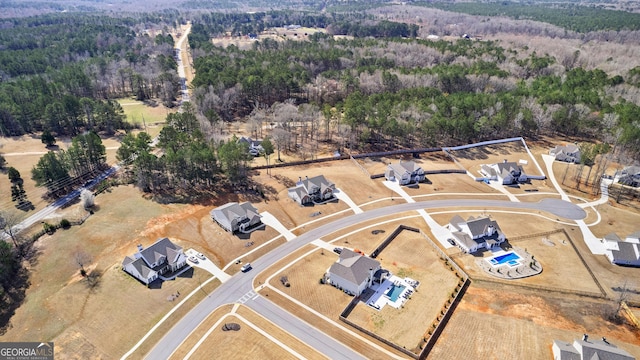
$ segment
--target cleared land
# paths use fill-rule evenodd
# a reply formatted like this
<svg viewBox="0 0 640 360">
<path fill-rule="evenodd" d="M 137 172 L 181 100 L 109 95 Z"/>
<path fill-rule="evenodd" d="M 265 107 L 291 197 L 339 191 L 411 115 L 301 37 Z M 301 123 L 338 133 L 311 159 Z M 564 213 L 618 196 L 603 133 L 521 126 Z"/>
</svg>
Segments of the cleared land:
<svg viewBox="0 0 640 360">
<path fill-rule="evenodd" d="M 548 359 L 552 356 L 551 347 L 553 339 L 563 340 L 570 342 L 586 333 L 596 337 L 604 336 L 637 357 L 640 353 L 640 343 L 635 332 L 627 326 L 616 325 L 602 319 L 602 313 L 609 305 L 599 301 L 591 301 L 584 298 L 568 296 L 541 296 L 532 292 L 522 292 L 511 287 L 479 287 L 472 285 L 468 290 L 427 359 L 477 359 L 481 358 Z"/>
<path fill-rule="evenodd" d="M 27 300 L 16 312 L 12 320 L 12 326 L 3 337 L 3 341 L 18 341 L 26 339 L 39 339 L 56 342 L 56 354 L 75 354 L 80 358 L 100 357 L 107 358 L 125 353 L 177 302 L 167 300 L 179 291 L 182 297 L 212 276 L 198 269 L 186 273 L 174 281 L 165 282 L 158 288 L 149 289 L 121 270 L 120 263 L 125 256 L 134 253 L 138 243 L 148 245 L 157 239 L 154 234 L 144 234 L 147 228 L 157 226 L 158 219 L 181 218 L 177 215 L 189 207 L 182 205 L 160 205 L 140 197 L 138 191 L 131 187 L 119 187 L 95 198 L 99 209 L 83 225 L 57 231 L 54 235 L 42 237 L 36 244 L 39 252 L 37 261 L 32 268 L 31 285 L 27 292 Z M 89 288 L 85 279 L 81 277 L 75 259 L 76 253 L 86 253 L 92 260 L 84 265 L 88 272 L 99 274 L 99 281 L 97 287 Z M 202 295 L 195 294 L 192 305 L 196 303 Z M 174 239 L 180 246 L 186 244 Z M 121 331 L 125 325 L 128 331 Z"/>
</svg>

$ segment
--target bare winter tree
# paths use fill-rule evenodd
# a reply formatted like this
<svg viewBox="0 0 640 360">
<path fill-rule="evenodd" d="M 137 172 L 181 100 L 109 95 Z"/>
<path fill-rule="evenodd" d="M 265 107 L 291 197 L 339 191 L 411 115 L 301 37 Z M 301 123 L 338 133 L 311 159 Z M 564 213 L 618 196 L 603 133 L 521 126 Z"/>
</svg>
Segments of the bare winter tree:
<svg viewBox="0 0 640 360">
<path fill-rule="evenodd" d="M 22 242 L 22 238 L 19 234 L 21 229 L 17 226 L 20 222 L 20 217 L 17 213 L 13 212 L 0 211 L 0 230 L 2 230 L 2 234 L 9 237 L 13 243 L 16 249 L 20 249 L 20 245 Z"/>
<path fill-rule="evenodd" d="M 85 251 L 81 249 L 78 249 L 73 253 L 74 261 L 80 268 L 80 272 L 83 277 L 87 276 L 86 268 L 85 270 L 84 266 L 90 263 L 92 259 L 91 258 L 90 254 L 89 254 Z"/>
<path fill-rule="evenodd" d="M 87 210 L 91 209 L 95 204 L 95 195 L 90 190 L 86 189 L 83 189 L 80 195 L 81 202 L 82 204 L 84 209 Z"/>
<path fill-rule="evenodd" d="M 275 142 L 278 154 L 278 162 L 282 162 L 280 155 L 283 148 L 286 147 L 290 140 L 291 136 L 291 134 L 287 131 L 280 127 L 279 127 L 275 129 L 274 129 L 271 136 Z"/>
</svg>

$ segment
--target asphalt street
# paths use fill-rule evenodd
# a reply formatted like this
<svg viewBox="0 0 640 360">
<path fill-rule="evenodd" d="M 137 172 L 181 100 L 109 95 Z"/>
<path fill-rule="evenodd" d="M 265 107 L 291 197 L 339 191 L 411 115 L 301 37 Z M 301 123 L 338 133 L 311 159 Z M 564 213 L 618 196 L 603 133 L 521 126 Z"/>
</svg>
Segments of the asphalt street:
<svg viewBox="0 0 640 360">
<path fill-rule="evenodd" d="M 245 304 L 319 352 L 332 359 L 354 359 L 363 357 L 350 349 L 264 298 L 253 294 L 253 284 L 255 276 L 268 268 L 282 258 L 314 240 L 328 235 L 343 228 L 353 226 L 366 221 L 407 211 L 422 209 L 438 209 L 455 207 L 472 208 L 507 208 L 549 212 L 556 216 L 571 220 L 580 220 L 586 217 L 585 211 L 576 205 L 559 199 L 545 199 L 539 202 L 515 202 L 496 200 L 442 200 L 405 203 L 371 210 L 337 219 L 332 222 L 311 230 L 284 244 L 252 262 L 253 270 L 246 273 L 237 273 L 219 287 L 175 324 L 146 356 L 146 359 L 167 359 L 198 325 L 213 311 L 220 306 L 237 302 L 242 298 Z"/>
</svg>

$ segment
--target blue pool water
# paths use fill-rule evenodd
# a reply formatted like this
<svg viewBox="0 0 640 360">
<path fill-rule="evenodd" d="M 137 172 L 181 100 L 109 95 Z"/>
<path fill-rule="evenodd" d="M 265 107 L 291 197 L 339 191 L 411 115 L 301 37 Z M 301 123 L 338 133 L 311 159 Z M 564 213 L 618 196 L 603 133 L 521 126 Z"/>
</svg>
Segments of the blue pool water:
<svg viewBox="0 0 640 360">
<path fill-rule="evenodd" d="M 405 287 L 406 286 L 400 286 L 394 285 L 384 294 L 393 302 L 395 302 L 403 291 L 404 291 Z"/>
<path fill-rule="evenodd" d="M 509 252 L 509 253 L 497 256 L 489 260 L 492 265 L 501 265 L 507 263 L 512 266 L 514 266 L 518 264 L 518 260 L 522 259 L 514 252 Z"/>
</svg>

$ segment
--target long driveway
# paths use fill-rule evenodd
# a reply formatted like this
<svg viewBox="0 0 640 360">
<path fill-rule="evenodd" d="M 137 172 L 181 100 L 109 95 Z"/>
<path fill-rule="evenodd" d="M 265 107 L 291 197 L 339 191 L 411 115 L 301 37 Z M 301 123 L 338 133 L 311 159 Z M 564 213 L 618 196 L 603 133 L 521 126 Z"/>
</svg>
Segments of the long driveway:
<svg viewBox="0 0 640 360">
<path fill-rule="evenodd" d="M 587 215 L 583 209 L 569 202 L 557 199 L 545 199 L 536 203 L 493 200 L 442 200 L 405 203 L 371 210 L 338 219 L 332 222 L 310 230 L 303 234 L 271 251 L 253 262 L 253 270 L 246 273 L 237 273 L 220 286 L 175 324 L 147 355 L 146 359 L 167 359 L 205 318 L 219 306 L 240 301 L 297 338 L 331 359 L 362 359 L 361 355 L 288 312 L 254 292 L 253 284 L 256 275 L 265 270 L 284 257 L 316 239 L 323 237 L 343 228 L 353 226 L 366 221 L 407 211 L 426 209 L 458 207 L 472 208 L 474 207 L 523 209 L 548 212 L 560 217 L 572 220 L 584 219 Z"/>
</svg>

